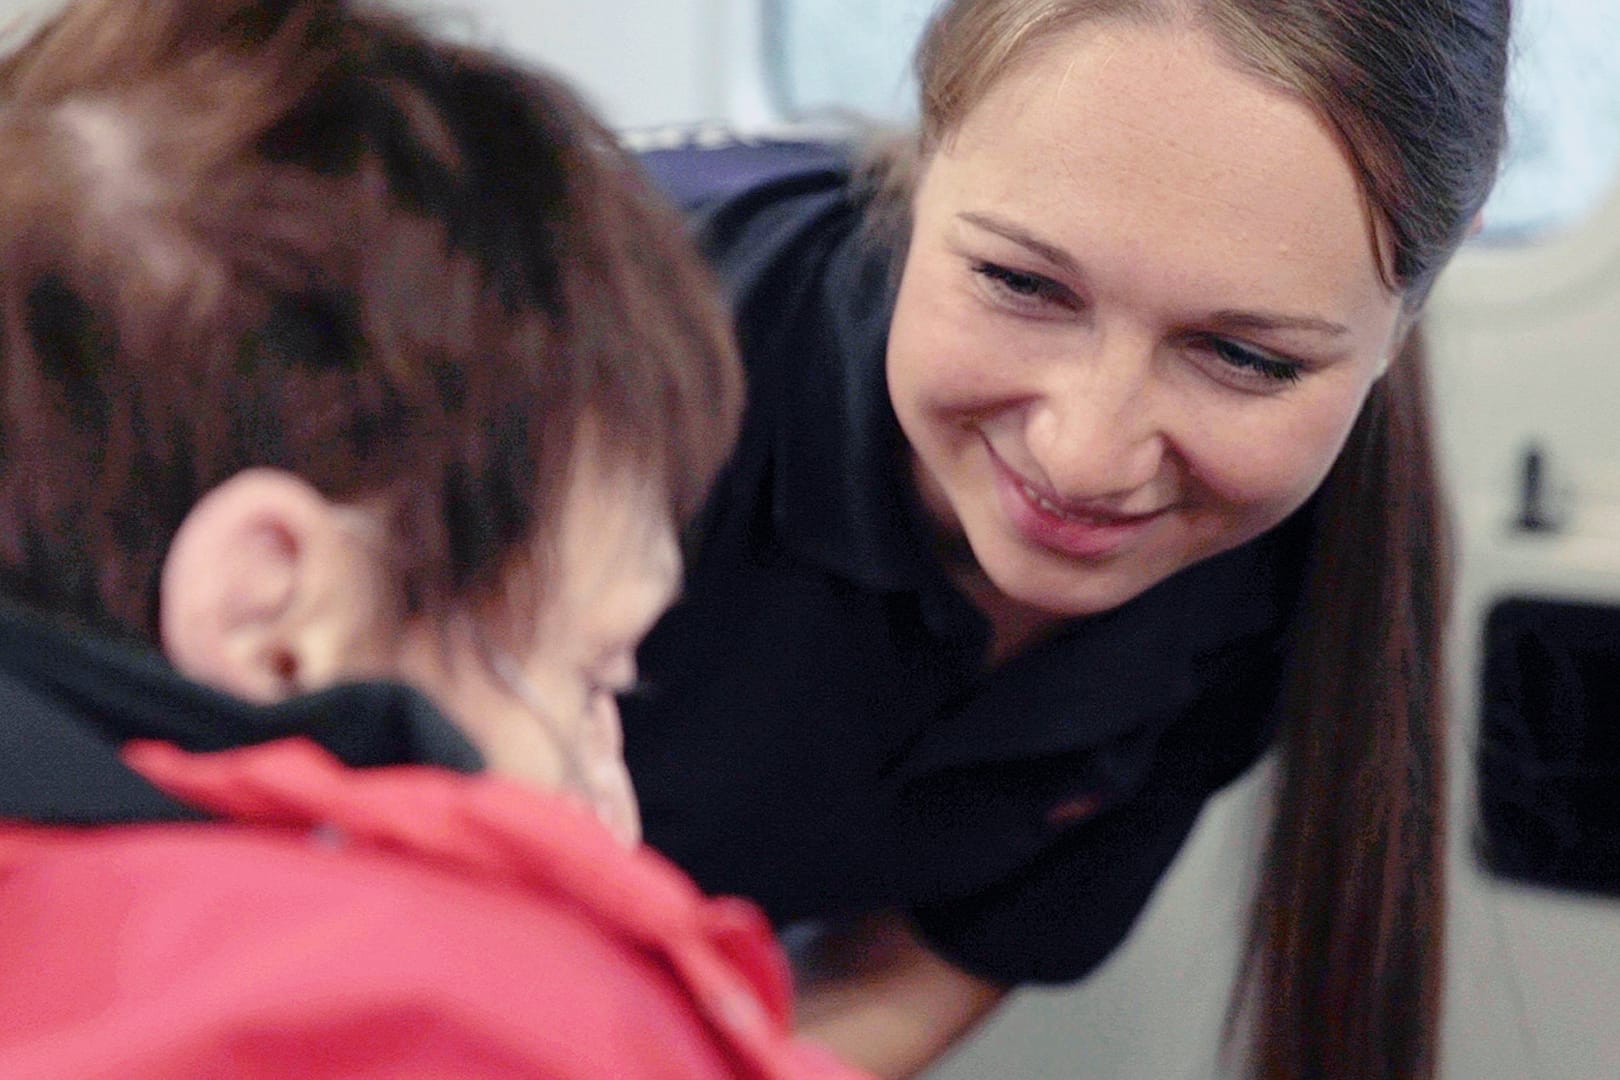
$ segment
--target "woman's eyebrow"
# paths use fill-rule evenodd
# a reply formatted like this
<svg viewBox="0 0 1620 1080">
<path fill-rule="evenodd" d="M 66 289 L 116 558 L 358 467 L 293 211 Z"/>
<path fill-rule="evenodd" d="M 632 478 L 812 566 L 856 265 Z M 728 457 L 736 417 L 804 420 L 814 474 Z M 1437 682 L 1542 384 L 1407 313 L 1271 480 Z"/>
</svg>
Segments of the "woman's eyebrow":
<svg viewBox="0 0 1620 1080">
<path fill-rule="evenodd" d="M 1296 331 L 1311 332 L 1335 337 L 1347 335 L 1350 331 L 1346 326 L 1321 317 L 1308 315 L 1294 315 L 1270 312 L 1226 310 L 1214 313 L 1209 321 L 1218 328 L 1236 331 L 1257 331 L 1261 332 Z"/>
<path fill-rule="evenodd" d="M 980 229 L 993 233 L 1025 248 L 1043 259 L 1058 270 L 1071 275 L 1081 276 L 1081 269 L 1077 261 L 1063 249 L 1038 238 L 1023 227 L 995 216 L 973 211 L 958 212 L 958 219 Z"/>
</svg>

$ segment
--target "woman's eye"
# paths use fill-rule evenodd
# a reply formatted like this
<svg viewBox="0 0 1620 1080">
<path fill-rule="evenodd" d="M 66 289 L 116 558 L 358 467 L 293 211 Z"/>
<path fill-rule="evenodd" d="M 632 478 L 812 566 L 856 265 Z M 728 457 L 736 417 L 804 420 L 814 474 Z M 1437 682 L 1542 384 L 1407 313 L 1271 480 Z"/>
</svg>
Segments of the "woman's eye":
<svg viewBox="0 0 1620 1080">
<path fill-rule="evenodd" d="M 632 676 L 628 678 L 604 678 L 588 677 L 586 681 L 587 694 L 594 701 L 613 701 L 629 696 L 634 696 L 642 691 L 644 685 L 636 678 Z"/>
<path fill-rule="evenodd" d="M 1211 338 L 1206 346 L 1225 366 L 1238 372 L 1245 379 L 1279 385 L 1298 382 L 1302 376 L 1304 365 L 1260 352 L 1224 338 Z"/>
<path fill-rule="evenodd" d="M 581 669 L 581 675 L 590 696 L 594 698 L 618 698 L 633 694 L 639 687 L 639 674 L 633 648 L 623 647 L 606 652 Z"/>
<path fill-rule="evenodd" d="M 608 684 L 596 681 L 587 681 L 586 688 L 585 707 L 588 712 L 595 714 L 599 714 L 604 710 L 616 709 L 619 696 L 616 690 Z"/>
<path fill-rule="evenodd" d="M 1077 306 L 1073 294 L 1064 286 L 1041 275 L 1016 270 L 996 264 L 982 261 L 973 264 L 973 272 L 986 281 L 994 292 L 1018 305 L 1051 304 L 1067 308 Z"/>
</svg>

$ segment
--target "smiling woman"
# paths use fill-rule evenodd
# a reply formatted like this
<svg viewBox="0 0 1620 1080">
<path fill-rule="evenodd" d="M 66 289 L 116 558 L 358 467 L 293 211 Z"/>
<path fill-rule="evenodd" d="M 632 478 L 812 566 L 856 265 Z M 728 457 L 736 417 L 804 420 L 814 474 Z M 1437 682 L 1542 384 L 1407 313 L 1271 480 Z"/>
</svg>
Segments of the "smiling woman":
<svg viewBox="0 0 1620 1080">
<path fill-rule="evenodd" d="M 685 597 L 652 633 L 641 658 L 657 696 L 626 703 L 627 756 L 643 798 L 648 836 L 712 887 L 758 897 L 780 922 L 834 927 L 805 958 L 808 1027 L 858 1059 L 894 1076 L 917 1070 L 1015 984 L 1082 978 L 1123 939 L 1211 795 L 1278 743 L 1283 777 L 1244 991 L 1259 1076 L 1369 1079 L 1433 1075 L 1441 948 L 1443 813 L 1440 641 L 1447 577 L 1416 323 L 1431 284 L 1468 232 L 1491 186 L 1501 142 L 1509 8 L 1505 0 L 953 0 L 939 7 L 919 50 L 920 132 L 882 149 L 798 145 L 663 152 L 648 158 L 674 190 L 698 194 L 698 230 L 731 287 L 752 386 L 741 448 L 699 522 Z"/>
<path fill-rule="evenodd" d="M 963 535 L 974 558 L 956 569 L 964 586 L 982 575 L 1026 633 L 1111 609 L 1181 569 L 1253 539 L 1302 506 L 1335 461 L 1367 393 L 1394 351 L 1402 303 L 1385 285 L 1343 149 L 1326 124 L 1301 101 L 1234 68 L 1207 37 L 1191 29 L 1165 30 L 1125 24 L 1073 32 L 996 84 L 934 156 L 913 202 L 912 240 L 890 330 L 887 383 L 926 504 L 943 530 Z"/>
</svg>

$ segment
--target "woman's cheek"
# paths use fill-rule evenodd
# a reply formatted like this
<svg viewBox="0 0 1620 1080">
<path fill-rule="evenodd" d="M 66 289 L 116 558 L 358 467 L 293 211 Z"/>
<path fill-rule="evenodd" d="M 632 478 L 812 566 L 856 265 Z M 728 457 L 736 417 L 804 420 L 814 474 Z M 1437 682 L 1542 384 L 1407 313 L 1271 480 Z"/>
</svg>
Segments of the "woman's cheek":
<svg viewBox="0 0 1620 1080">
<path fill-rule="evenodd" d="M 1237 526 L 1254 536 L 1277 524 L 1303 505 L 1320 487 L 1340 453 L 1348 428 L 1337 415 L 1320 416 L 1315 410 L 1302 410 L 1303 416 L 1279 417 L 1280 423 L 1228 422 L 1218 436 L 1201 447 L 1184 447 L 1181 453 L 1192 480 Z"/>
</svg>

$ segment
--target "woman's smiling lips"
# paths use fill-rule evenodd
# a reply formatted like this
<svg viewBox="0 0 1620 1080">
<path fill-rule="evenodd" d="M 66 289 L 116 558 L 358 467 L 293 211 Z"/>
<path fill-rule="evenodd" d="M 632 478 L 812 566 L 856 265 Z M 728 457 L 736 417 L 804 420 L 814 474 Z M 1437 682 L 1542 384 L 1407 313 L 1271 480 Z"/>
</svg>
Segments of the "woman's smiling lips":
<svg viewBox="0 0 1620 1080">
<path fill-rule="evenodd" d="M 1097 559 L 1112 555 L 1165 514 L 1165 508 L 1144 514 L 1123 514 L 1095 506 L 1061 504 L 1011 468 L 987 443 L 988 454 L 994 470 L 996 492 L 1003 512 L 1016 531 L 1030 544 L 1070 558 Z"/>
</svg>

